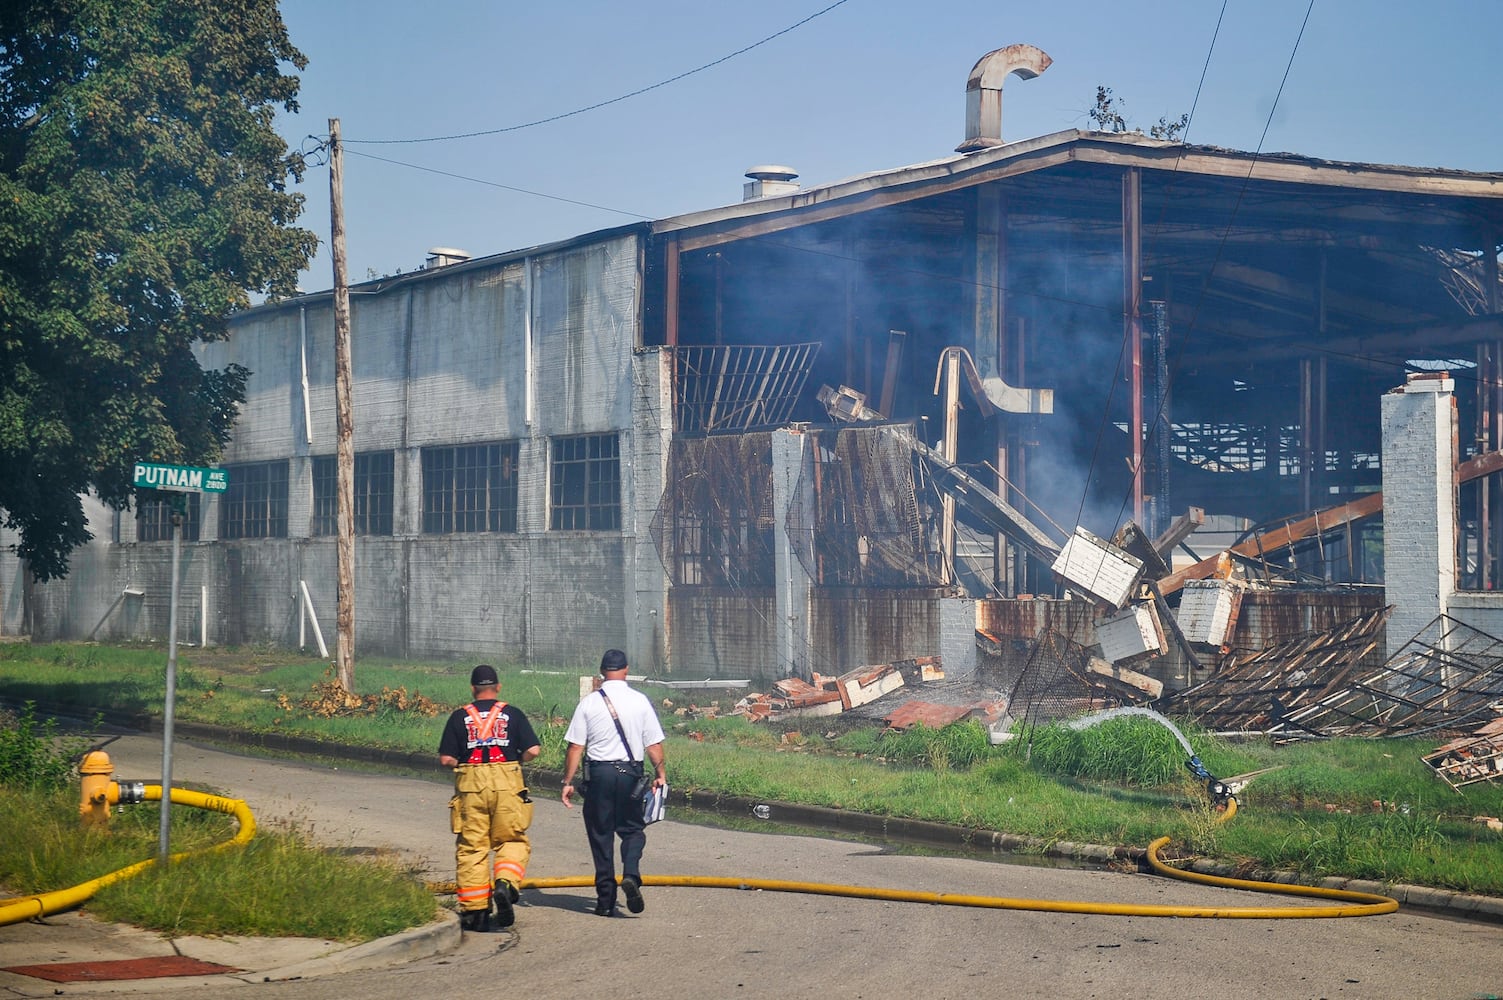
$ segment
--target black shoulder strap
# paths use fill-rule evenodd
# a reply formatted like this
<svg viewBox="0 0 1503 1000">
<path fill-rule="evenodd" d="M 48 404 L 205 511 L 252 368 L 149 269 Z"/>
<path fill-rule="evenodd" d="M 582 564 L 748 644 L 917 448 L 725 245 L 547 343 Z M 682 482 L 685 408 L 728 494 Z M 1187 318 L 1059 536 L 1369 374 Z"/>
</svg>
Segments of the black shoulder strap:
<svg viewBox="0 0 1503 1000">
<path fill-rule="evenodd" d="M 633 754 L 625 733 L 613 704 L 602 687 L 599 692 L 607 707 L 614 723 L 626 753 L 628 761 L 635 763 L 636 759 Z"/>
</svg>

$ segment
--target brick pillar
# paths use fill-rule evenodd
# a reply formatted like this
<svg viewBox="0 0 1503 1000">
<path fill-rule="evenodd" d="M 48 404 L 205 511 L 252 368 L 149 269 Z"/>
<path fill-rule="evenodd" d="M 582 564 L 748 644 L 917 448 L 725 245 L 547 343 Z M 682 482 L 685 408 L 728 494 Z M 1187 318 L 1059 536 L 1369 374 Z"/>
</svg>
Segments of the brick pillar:
<svg viewBox="0 0 1503 1000">
<path fill-rule="evenodd" d="M 1457 526 L 1455 472 L 1457 448 L 1457 425 L 1453 380 L 1441 372 L 1410 375 L 1406 385 L 1387 392 L 1381 401 L 1384 540 L 1384 573 L 1387 603 L 1394 606 L 1387 625 L 1387 650 L 1390 655 L 1427 626 L 1438 615 L 1444 613 L 1456 585 Z"/>
</svg>

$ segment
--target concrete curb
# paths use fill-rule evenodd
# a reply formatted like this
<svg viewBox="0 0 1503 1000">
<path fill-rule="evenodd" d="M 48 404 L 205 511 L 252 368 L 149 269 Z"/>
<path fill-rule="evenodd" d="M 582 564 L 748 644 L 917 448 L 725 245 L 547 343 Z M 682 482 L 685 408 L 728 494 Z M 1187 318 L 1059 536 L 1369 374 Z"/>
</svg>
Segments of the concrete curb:
<svg viewBox="0 0 1503 1000">
<path fill-rule="evenodd" d="M 293 980 L 325 975 L 384 968 L 447 954 L 459 948 L 462 937 L 458 914 L 446 913 L 433 923 L 292 965 L 249 976 L 233 977 L 252 983 Z"/>
</svg>

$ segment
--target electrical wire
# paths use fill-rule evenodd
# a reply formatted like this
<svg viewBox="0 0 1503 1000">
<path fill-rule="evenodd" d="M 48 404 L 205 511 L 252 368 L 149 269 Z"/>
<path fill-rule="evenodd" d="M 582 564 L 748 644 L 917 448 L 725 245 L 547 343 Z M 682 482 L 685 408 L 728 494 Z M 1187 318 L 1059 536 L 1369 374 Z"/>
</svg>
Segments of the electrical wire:
<svg viewBox="0 0 1503 1000">
<path fill-rule="evenodd" d="M 1207 274 L 1213 274 L 1222 257 L 1233 225 L 1239 213 L 1255 170 L 1314 7 L 1316 0 L 1308 0 L 1307 8 L 1289 56 L 1258 142 L 1216 247 L 1216 253 L 1207 270 Z M 1188 335 L 1181 339 L 1170 367 L 1170 384 L 1172 385 L 1190 339 Z M 1204 283 L 1193 307 L 1189 327 L 1192 333 L 1207 292 Z M 1150 425 L 1155 431 L 1161 424 L 1168 392 L 1160 392 L 1159 406 Z M 1095 467 L 1095 459 L 1106 429 L 1104 425 L 1098 429 L 1097 442 L 1087 474 L 1087 484 Z M 1118 510 L 1117 521 L 1120 522 L 1133 496 L 1131 492 L 1124 496 Z M 1119 355 L 1119 367 L 1129 348 L 1128 331 L 1124 323 L 1123 345 Z M 1133 469 L 1133 482 L 1129 489 L 1135 493 L 1141 469 Z M 1142 437 L 1142 427 L 1131 429 L 1135 438 Z M 1145 448 L 1152 440 L 1152 432 L 1142 441 Z M 1080 508 L 1083 513 L 1086 498 L 1083 491 Z"/>
<path fill-rule="evenodd" d="M 776 32 L 719 58 L 655 83 L 612 98 L 596 102 L 573 110 L 510 126 L 453 134 L 418 138 L 396 139 L 342 139 L 343 144 L 414 144 L 447 141 L 503 134 L 535 127 L 573 117 L 629 100 L 703 72 L 771 42 L 844 5 L 849 0 L 836 0 L 827 6 Z"/>
<path fill-rule="evenodd" d="M 346 150 L 352 155 L 393 165 L 531 196 L 578 206 L 628 216 L 637 220 L 650 221 L 650 216 L 630 211 L 536 191 L 502 183 L 460 174 L 454 172 L 392 159 L 357 150 Z M 341 140 L 347 144 L 349 140 Z"/>
</svg>

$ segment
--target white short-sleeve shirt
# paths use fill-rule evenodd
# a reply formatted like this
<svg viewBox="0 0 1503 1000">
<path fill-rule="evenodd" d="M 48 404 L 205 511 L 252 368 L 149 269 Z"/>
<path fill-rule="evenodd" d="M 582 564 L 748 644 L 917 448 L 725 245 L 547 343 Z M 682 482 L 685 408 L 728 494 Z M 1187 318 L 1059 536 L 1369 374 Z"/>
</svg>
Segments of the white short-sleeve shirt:
<svg viewBox="0 0 1503 1000">
<path fill-rule="evenodd" d="M 615 708 L 629 745 L 630 753 L 624 748 L 604 699 L 597 690 L 582 698 L 575 710 L 565 734 L 566 742 L 584 746 L 588 760 L 644 760 L 644 748 L 663 742 L 664 734 L 651 701 L 643 694 L 633 689 L 623 680 L 605 680 L 601 686 Z"/>
</svg>

